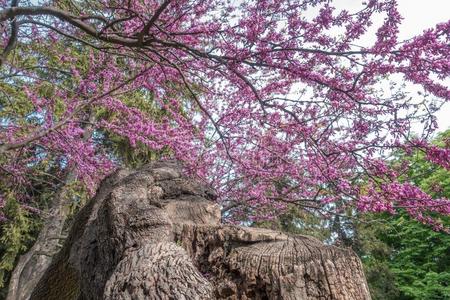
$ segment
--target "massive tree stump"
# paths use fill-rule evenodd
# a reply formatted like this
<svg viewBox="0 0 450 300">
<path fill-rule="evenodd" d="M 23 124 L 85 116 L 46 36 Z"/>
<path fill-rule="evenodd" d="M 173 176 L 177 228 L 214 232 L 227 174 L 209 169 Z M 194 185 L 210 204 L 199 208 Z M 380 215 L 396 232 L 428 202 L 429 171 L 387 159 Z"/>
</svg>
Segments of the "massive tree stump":
<svg viewBox="0 0 450 300">
<path fill-rule="evenodd" d="M 63 248 L 55 258 L 34 291 L 31 299 L 226 299 L 371 299 L 360 261 L 351 250 L 328 246 L 311 237 L 285 234 L 276 231 L 225 225 L 220 225 L 220 208 L 214 202 L 214 193 L 196 181 L 182 176 L 176 162 L 157 162 L 135 171 L 121 170 L 104 180 L 96 195 L 78 214 Z"/>
</svg>

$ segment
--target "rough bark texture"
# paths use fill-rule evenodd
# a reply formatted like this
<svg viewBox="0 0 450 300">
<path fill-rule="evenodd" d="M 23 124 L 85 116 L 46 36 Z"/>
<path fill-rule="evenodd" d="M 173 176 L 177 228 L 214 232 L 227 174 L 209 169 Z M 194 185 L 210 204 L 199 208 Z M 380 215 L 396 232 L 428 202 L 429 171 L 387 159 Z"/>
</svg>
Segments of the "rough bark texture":
<svg viewBox="0 0 450 300">
<path fill-rule="evenodd" d="M 158 162 L 133 172 L 122 169 L 104 181 L 97 194 L 78 215 L 63 248 L 55 258 L 32 294 L 32 299 L 257 299 L 371 299 L 360 261 L 352 251 L 324 245 L 316 239 L 305 236 L 290 236 L 276 231 L 220 225 L 220 208 L 212 201 L 214 197 L 212 192 L 194 180 L 181 176 L 177 164 L 173 162 Z"/>
</svg>

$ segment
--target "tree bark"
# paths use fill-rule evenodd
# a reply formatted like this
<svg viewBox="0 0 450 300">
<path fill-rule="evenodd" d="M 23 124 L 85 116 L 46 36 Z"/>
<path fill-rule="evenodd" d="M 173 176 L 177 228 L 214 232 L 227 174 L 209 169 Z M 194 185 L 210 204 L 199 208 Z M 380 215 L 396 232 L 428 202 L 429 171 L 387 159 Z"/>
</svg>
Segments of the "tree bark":
<svg viewBox="0 0 450 300">
<path fill-rule="evenodd" d="M 78 214 L 63 248 L 54 259 L 33 292 L 31 299 L 191 299 L 371 299 L 360 261 L 351 250 L 328 246 L 311 237 L 296 235 L 288 235 L 275 231 L 220 224 L 220 207 L 213 202 L 215 194 L 196 181 L 182 176 L 176 162 L 156 162 L 136 171 L 120 170 L 103 182 L 96 195 Z"/>
</svg>

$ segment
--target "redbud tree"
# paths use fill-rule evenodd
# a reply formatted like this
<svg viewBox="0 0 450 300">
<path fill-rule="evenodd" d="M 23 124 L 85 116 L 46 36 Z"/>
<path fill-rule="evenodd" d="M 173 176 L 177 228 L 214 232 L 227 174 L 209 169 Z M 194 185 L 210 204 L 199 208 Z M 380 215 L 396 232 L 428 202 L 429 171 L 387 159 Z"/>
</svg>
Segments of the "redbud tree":
<svg viewBox="0 0 450 300">
<path fill-rule="evenodd" d="M 450 91 L 445 84 L 450 74 L 450 21 L 438 25 L 407 41 L 398 40 L 399 26 L 403 22 L 395 0 L 368 0 L 352 11 L 338 8 L 329 0 L 193 1 L 189 0 L 11 1 L 0 0 L 2 84 L 0 147 L 3 189 L 14 190 L 23 205 L 29 205 L 16 186 L 26 186 L 32 166 L 52 156 L 61 169 L 71 167 L 80 181 L 92 192 L 100 179 L 121 163 L 99 141 L 108 133 L 126 138 L 132 146 L 147 148 L 184 162 L 186 171 L 208 182 L 216 189 L 225 220 L 231 221 L 271 219 L 292 204 L 328 218 L 351 208 L 363 212 L 392 212 L 402 209 L 420 221 L 442 229 L 438 216 L 450 214 L 450 202 L 446 199 L 435 199 L 408 180 L 402 180 L 410 167 L 407 163 L 390 165 L 389 158 L 398 151 L 409 153 L 421 152 L 434 164 L 450 169 L 450 149 L 429 144 L 426 140 L 437 128 L 434 114 L 450 97 Z M 133 99 L 150 103 L 159 114 L 148 114 L 133 103 Z M 357 46 L 368 34 L 374 42 L 368 46 Z M 422 132 L 412 132 L 416 125 L 421 124 Z"/>
</svg>

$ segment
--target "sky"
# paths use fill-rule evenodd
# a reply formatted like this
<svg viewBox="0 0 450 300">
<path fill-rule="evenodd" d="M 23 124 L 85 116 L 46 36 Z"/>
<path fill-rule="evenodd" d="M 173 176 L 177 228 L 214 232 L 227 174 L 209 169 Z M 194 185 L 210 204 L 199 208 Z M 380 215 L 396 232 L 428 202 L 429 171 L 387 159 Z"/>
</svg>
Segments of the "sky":
<svg viewBox="0 0 450 300">
<path fill-rule="evenodd" d="M 398 0 L 399 10 L 404 19 L 400 28 L 400 39 L 406 39 L 421 33 L 425 29 L 433 27 L 435 24 L 448 21 L 450 18 L 450 0 Z M 448 101 L 437 115 L 439 131 L 443 131 L 450 128 L 450 104 Z"/>
<path fill-rule="evenodd" d="M 406 40 L 422 33 L 424 30 L 435 27 L 436 24 L 446 22 L 450 19 L 450 0 L 397 0 L 399 12 L 404 19 L 399 29 L 399 41 Z M 384 16 L 380 15 L 375 15 L 372 20 L 374 24 L 371 29 L 358 40 L 357 45 L 367 47 L 372 46 L 376 39 L 375 33 L 383 21 Z M 436 115 L 438 124 L 438 132 L 450 129 L 450 102 L 447 102 Z M 351 12 L 358 11 L 367 0 L 334 0 L 333 4 L 338 10 L 345 9 Z M 422 131 L 422 124 L 411 124 L 414 132 L 418 133 Z M 412 91 L 419 91 L 418 87 L 411 84 L 406 87 Z M 312 17 L 316 15 L 318 11 L 312 9 L 310 12 Z M 450 78 L 445 83 L 450 86 Z"/>
</svg>

